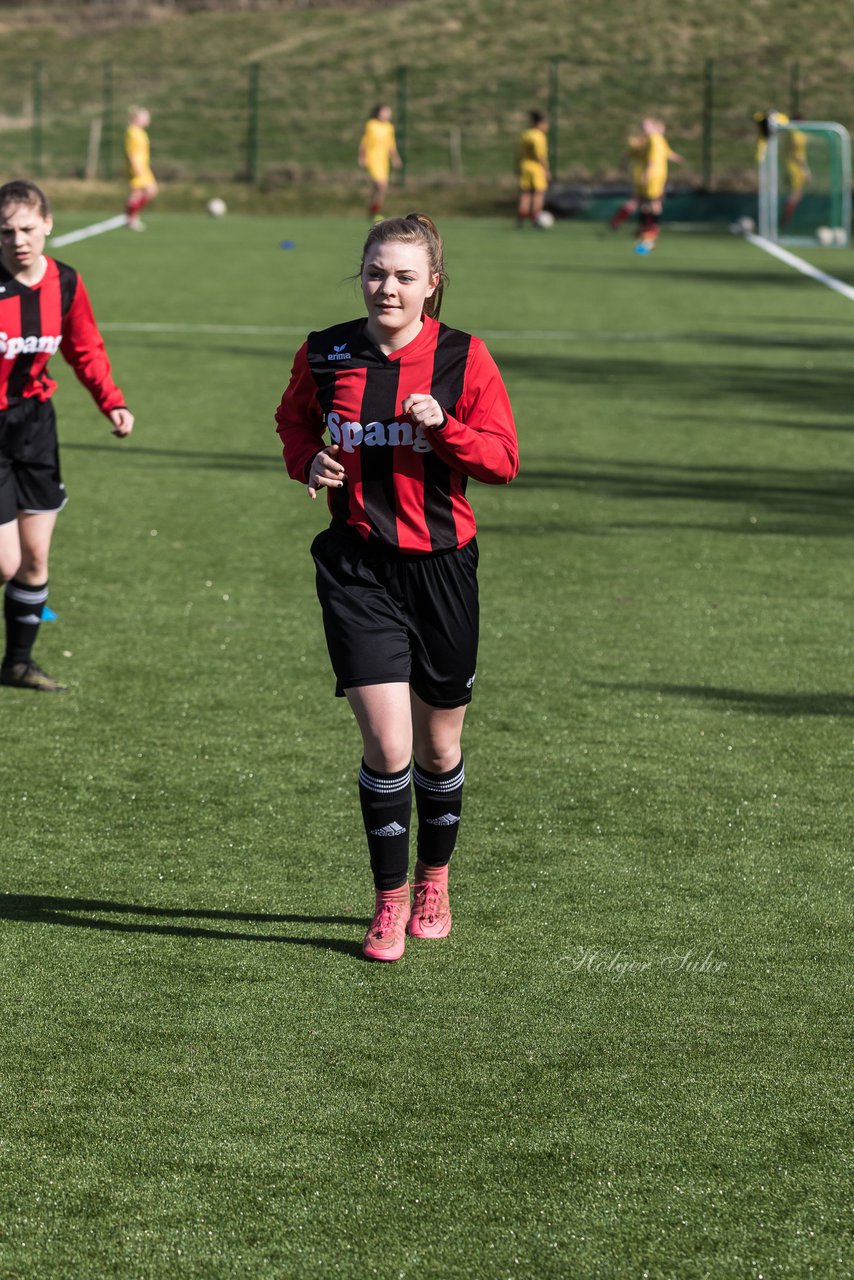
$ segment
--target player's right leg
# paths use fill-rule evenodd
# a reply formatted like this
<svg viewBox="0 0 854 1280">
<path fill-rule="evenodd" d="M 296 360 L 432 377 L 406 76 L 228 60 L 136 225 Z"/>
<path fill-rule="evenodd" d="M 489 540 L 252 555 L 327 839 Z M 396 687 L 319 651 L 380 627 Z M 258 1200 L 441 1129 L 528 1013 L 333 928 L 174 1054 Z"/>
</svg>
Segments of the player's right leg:
<svg viewBox="0 0 854 1280">
<path fill-rule="evenodd" d="M 15 523 L 15 534 L 10 533 L 8 523 L 0 527 L 0 562 L 5 582 L 4 601 L 5 647 L 0 673 L 0 684 L 46 692 L 65 692 L 65 688 L 40 668 L 32 659 L 32 651 L 37 638 L 48 593 L 48 556 L 58 510 L 42 512 L 20 512 Z M 7 571 L 15 561 L 15 542 L 18 546 L 18 567 L 7 577 Z"/>
<path fill-rule="evenodd" d="M 615 231 L 619 229 L 623 222 L 636 212 L 639 203 L 637 196 L 632 196 L 622 205 L 612 217 L 609 222 L 610 228 Z"/>
<path fill-rule="evenodd" d="M 408 864 L 412 802 L 411 783 L 412 725 L 409 691 L 411 664 L 405 618 L 401 612 L 399 594 L 394 588 L 398 565 L 372 552 L 358 536 L 330 527 L 316 536 L 311 548 L 316 568 L 317 593 L 322 607 L 325 636 L 339 694 L 348 698 L 361 732 L 364 751 L 359 773 L 359 795 L 376 895 L 374 917 L 363 944 L 364 954 L 370 959 L 397 960 L 403 953 L 409 909 Z"/>
<path fill-rule="evenodd" d="M 363 951 L 367 959 L 397 961 L 403 955 L 410 904 L 408 877 L 409 838 L 412 806 L 411 780 L 412 726 L 408 683 L 397 682 L 348 688 L 345 692 L 360 729 L 363 743 L 363 755 L 359 779 L 359 793 L 375 888 L 374 915 L 363 942 Z"/>
</svg>

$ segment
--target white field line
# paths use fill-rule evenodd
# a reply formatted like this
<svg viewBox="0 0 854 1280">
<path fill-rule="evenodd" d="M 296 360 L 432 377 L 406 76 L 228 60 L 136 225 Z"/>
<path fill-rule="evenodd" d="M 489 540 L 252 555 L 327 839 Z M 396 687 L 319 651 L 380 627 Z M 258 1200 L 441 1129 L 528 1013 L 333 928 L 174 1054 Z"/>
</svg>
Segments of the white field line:
<svg viewBox="0 0 854 1280">
<path fill-rule="evenodd" d="M 57 237 L 51 241 L 52 247 L 60 247 L 78 242 L 126 225 L 127 221 L 126 215 L 122 214 L 103 221 Z"/>
<path fill-rule="evenodd" d="M 288 337 L 308 334 L 309 326 L 277 326 L 173 323 L 169 322 L 106 322 L 98 325 L 103 332 L 198 334 L 203 335 Z M 685 333 L 675 331 L 629 331 L 625 332 L 605 331 L 498 329 L 479 329 L 479 336 L 486 340 L 514 339 L 540 341 L 629 342 L 659 342 L 679 339 L 684 341 Z M 703 335 L 698 335 L 698 341 L 702 341 Z"/>
<path fill-rule="evenodd" d="M 854 288 L 817 268 L 803 259 L 761 236 L 753 233 L 746 233 L 744 237 L 747 241 L 800 272 L 842 295 L 850 300 L 854 300 Z"/>
</svg>

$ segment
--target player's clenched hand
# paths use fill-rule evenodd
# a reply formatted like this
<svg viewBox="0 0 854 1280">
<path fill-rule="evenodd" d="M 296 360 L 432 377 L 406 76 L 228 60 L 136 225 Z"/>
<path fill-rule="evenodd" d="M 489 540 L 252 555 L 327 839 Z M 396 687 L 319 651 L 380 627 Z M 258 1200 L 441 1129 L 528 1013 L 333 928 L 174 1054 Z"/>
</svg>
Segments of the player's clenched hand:
<svg viewBox="0 0 854 1280">
<path fill-rule="evenodd" d="M 118 437 L 124 437 L 130 434 L 133 429 L 135 421 L 134 414 L 128 409 L 124 407 L 112 410 L 108 416 L 113 425 L 111 433 Z"/>
<path fill-rule="evenodd" d="M 308 494 L 314 500 L 322 487 L 339 488 L 343 485 L 345 474 L 344 468 L 337 460 L 339 445 L 330 445 L 319 452 L 313 460 L 311 465 L 308 484 Z"/>
<path fill-rule="evenodd" d="M 415 426 L 441 428 L 446 423 L 446 414 L 435 398 L 428 394 L 414 394 L 409 396 L 403 401 L 402 408 L 403 412 L 408 414 Z"/>
</svg>

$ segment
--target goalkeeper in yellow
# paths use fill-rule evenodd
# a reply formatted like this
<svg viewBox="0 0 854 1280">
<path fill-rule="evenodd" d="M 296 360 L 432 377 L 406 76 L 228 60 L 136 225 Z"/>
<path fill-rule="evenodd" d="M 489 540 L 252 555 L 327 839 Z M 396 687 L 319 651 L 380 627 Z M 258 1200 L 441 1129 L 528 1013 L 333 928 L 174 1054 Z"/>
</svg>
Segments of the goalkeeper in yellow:
<svg viewBox="0 0 854 1280">
<path fill-rule="evenodd" d="M 530 114 L 530 126 L 520 134 L 517 157 L 517 168 L 519 184 L 519 197 L 517 215 L 518 226 L 523 227 L 529 219 L 535 227 L 542 210 L 550 179 L 547 136 L 549 121 L 542 111 L 534 110 Z"/>
<path fill-rule="evenodd" d="M 655 246 L 660 230 L 660 222 L 667 179 L 669 162 L 683 163 L 683 157 L 671 149 L 666 139 L 663 120 L 648 117 L 643 120 L 642 130 L 646 143 L 640 189 L 639 220 L 635 248 L 636 253 L 649 254 Z"/>
<path fill-rule="evenodd" d="M 366 122 L 359 147 L 358 164 L 368 172 L 372 185 L 369 212 L 374 221 L 380 220 L 389 181 L 391 166 L 400 167 L 401 159 L 397 149 L 394 127 L 392 123 L 392 108 L 387 104 L 377 104 Z"/>
<path fill-rule="evenodd" d="M 787 194 L 780 220 L 781 227 L 787 226 L 791 223 L 798 205 L 803 195 L 806 182 L 811 177 L 807 155 L 808 134 L 798 128 L 784 131 L 783 136 Z M 791 117 L 791 124 L 801 120 L 803 116 L 794 112 Z"/>
<path fill-rule="evenodd" d="M 158 189 L 156 180 L 150 165 L 150 143 L 147 131 L 150 124 L 150 113 L 146 108 L 134 106 L 129 109 L 129 123 L 125 136 L 125 152 L 129 184 L 130 188 L 126 207 L 128 228 L 139 232 L 145 229 L 139 216 L 141 211 L 157 194 Z"/>
</svg>

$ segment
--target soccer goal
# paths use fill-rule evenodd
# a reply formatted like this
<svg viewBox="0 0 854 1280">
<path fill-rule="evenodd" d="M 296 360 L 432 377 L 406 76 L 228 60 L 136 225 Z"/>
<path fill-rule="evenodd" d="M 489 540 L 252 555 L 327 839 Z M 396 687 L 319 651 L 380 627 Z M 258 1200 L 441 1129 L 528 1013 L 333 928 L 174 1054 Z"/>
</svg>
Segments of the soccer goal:
<svg viewBox="0 0 854 1280">
<path fill-rule="evenodd" d="M 846 247 L 851 240 L 851 139 L 845 127 L 836 122 L 795 120 L 771 114 L 768 120 L 767 148 L 759 164 L 759 234 L 776 243 L 800 245 L 819 244 Z"/>
</svg>

